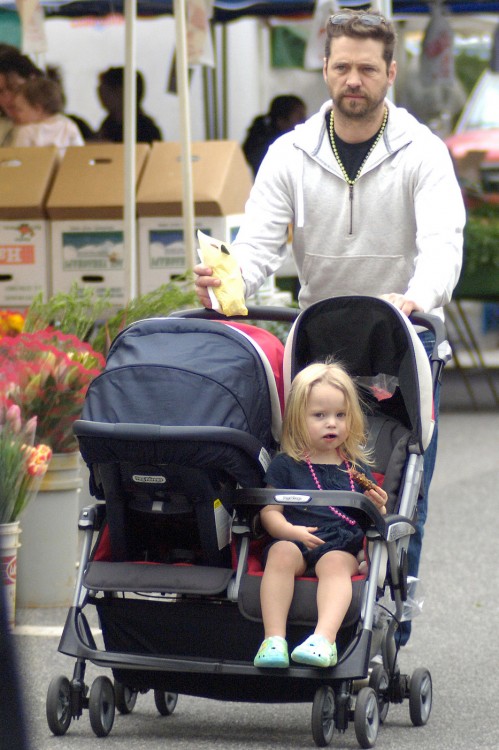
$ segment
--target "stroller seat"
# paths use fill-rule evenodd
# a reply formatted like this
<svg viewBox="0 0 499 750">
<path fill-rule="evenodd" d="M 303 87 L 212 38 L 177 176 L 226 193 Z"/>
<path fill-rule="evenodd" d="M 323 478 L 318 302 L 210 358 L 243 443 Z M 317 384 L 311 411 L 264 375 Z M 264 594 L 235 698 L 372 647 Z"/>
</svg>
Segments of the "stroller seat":
<svg viewBox="0 0 499 750">
<path fill-rule="evenodd" d="M 104 534 L 85 572 L 84 583 L 88 588 L 112 588 L 113 563 L 154 563 L 164 566 L 149 573 L 142 566 L 141 574 L 152 578 L 141 590 L 149 590 L 162 580 L 162 590 L 218 593 L 228 577 L 226 570 L 213 585 L 211 578 L 201 571 L 196 585 L 193 571 L 167 571 L 167 564 L 186 563 L 230 569 L 230 528 L 231 496 L 235 486 L 260 486 L 279 434 L 281 414 L 280 403 L 272 367 L 262 349 L 247 333 L 215 321 L 160 318 L 137 322 L 118 335 L 110 349 L 104 372 L 90 385 L 81 419 L 74 425 L 81 452 L 91 472 L 91 493 L 105 501 L 106 523 Z M 118 574 L 121 590 L 134 590 L 134 575 L 127 576 L 124 567 Z M 274 352 L 284 351 L 281 343 L 265 330 L 259 331 L 259 341 L 271 338 Z"/>
<path fill-rule="evenodd" d="M 374 458 L 373 473 L 377 482 L 388 492 L 387 513 L 393 512 L 398 505 L 407 457 L 407 446 L 410 440 L 410 431 L 394 418 L 381 415 L 368 414 L 367 418 L 368 430 L 368 447 Z M 242 578 L 238 601 L 240 612 L 249 619 L 261 622 L 260 587 L 263 571 L 261 556 L 264 546 L 271 540 L 263 534 L 259 539 L 251 543 L 249 553 L 246 573 Z M 296 579 L 294 593 L 288 617 L 288 622 L 314 627 L 318 619 L 317 604 L 317 580 L 312 572 Z M 352 577 L 352 599 L 342 625 L 342 629 L 349 628 L 358 621 L 363 599 L 366 577 L 363 573 Z M 368 547 L 366 543 L 365 552 L 368 556 Z"/>
</svg>

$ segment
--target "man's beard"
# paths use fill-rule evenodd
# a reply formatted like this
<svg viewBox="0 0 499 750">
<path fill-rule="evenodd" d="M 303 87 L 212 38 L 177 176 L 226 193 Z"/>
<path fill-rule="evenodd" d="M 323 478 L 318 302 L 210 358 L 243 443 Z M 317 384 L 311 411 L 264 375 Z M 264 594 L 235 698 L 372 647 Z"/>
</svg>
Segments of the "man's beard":
<svg viewBox="0 0 499 750">
<path fill-rule="evenodd" d="M 344 116 L 354 120 L 367 118 L 374 112 L 376 112 L 384 101 L 386 93 L 385 91 L 384 93 L 380 98 L 375 100 L 369 97 L 364 96 L 362 99 L 349 100 L 346 103 L 346 98 L 347 94 L 342 94 L 338 99 L 334 99 L 335 108 Z"/>
</svg>

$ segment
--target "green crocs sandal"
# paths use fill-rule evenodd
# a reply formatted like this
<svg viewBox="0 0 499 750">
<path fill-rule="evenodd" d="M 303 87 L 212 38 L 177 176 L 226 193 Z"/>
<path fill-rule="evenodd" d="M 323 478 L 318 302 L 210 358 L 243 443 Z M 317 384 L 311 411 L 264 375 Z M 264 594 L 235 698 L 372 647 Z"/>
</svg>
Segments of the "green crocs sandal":
<svg viewBox="0 0 499 750">
<path fill-rule="evenodd" d="M 289 667 L 288 647 L 285 639 L 279 636 L 271 636 L 263 641 L 254 659 L 254 666 L 266 668 L 285 668 Z"/>
<path fill-rule="evenodd" d="M 295 648 L 291 654 L 291 659 L 295 662 L 306 665 L 311 666 L 326 668 L 335 666 L 337 662 L 337 651 L 335 643 L 331 644 L 324 636 L 313 634 L 306 639 L 303 643 Z"/>
</svg>

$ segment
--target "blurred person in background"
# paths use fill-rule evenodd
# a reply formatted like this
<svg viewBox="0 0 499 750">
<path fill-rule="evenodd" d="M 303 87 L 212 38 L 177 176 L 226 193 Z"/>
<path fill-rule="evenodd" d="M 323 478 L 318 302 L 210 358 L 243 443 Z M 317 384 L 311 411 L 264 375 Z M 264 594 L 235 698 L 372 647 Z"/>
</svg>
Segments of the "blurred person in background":
<svg viewBox="0 0 499 750">
<path fill-rule="evenodd" d="M 28 746 L 25 728 L 25 720 L 19 675 L 17 668 L 17 661 L 14 642 L 12 638 L 8 623 L 7 608 L 2 577 L 0 576 L 0 711 L 0 750 L 28 750 Z"/>
<path fill-rule="evenodd" d="M 305 121 L 307 115 L 305 103 L 298 97 L 293 95 L 281 95 L 273 99 L 268 113 L 260 115 L 253 120 L 242 147 L 247 161 L 251 168 L 255 177 L 269 146 L 280 136 L 294 129 L 295 126 Z"/>
<path fill-rule="evenodd" d="M 18 88 L 13 100 L 11 111 L 15 124 L 12 140 L 12 147 L 29 146 L 56 146 L 62 151 L 69 146 L 81 146 L 85 144 L 80 132 L 74 121 L 62 113 L 63 105 L 63 96 L 61 87 L 56 82 L 44 77 L 37 77 L 28 80 Z"/>
<path fill-rule="evenodd" d="M 27 56 L 23 55 L 15 48 L 11 48 L 7 45 L 2 45 L 0 52 L 0 108 L 2 115 L 0 119 L 0 146 L 8 146 L 12 145 L 13 130 L 14 126 L 13 109 L 14 98 L 21 85 L 29 79 L 43 76 L 43 72 Z"/>
<path fill-rule="evenodd" d="M 108 115 L 101 124 L 96 134 L 96 141 L 123 142 L 124 100 L 124 67 L 114 67 L 102 72 L 99 77 L 98 95 L 103 107 L 108 111 Z M 162 140 L 162 133 L 152 118 L 143 112 L 141 105 L 145 91 L 145 84 L 141 72 L 136 70 L 137 120 L 136 141 L 148 143 Z"/>
</svg>

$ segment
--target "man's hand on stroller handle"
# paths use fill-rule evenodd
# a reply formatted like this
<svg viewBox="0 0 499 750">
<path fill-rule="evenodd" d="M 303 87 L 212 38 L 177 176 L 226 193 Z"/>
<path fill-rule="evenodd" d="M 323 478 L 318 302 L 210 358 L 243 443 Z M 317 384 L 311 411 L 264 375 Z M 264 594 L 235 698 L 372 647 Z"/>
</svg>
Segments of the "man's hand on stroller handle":
<svg viewBox="0 0 499 750">
<path fill-rule="evenodd" d="M 212 303 L 208 293 L 208 287 L 219 287 L 221 283 L 220 279 L 213 276 L 213 272 L 212 268 L 198 263 L 193 270 L 196 276 L 195 281 L 195 291 L 201 304 L 206 308 L 211 309 L 212 307 Z"/>
<path fill-rule="evenodd" d="M 413 311 L 424 312 L 423 308 L 416 302 L 401 294 L 395 293 L 390 293 L 386 294 L 382 294 L 381 298 L 391 303 L 407 316 L 409 316 Z"/>
</svg>

